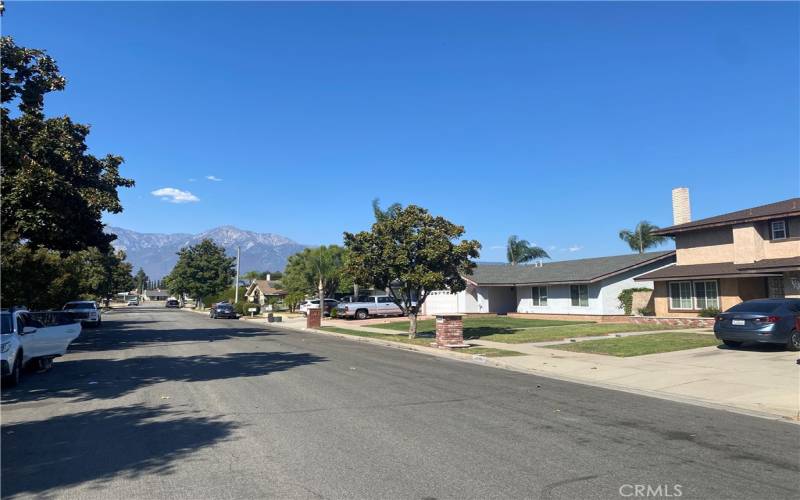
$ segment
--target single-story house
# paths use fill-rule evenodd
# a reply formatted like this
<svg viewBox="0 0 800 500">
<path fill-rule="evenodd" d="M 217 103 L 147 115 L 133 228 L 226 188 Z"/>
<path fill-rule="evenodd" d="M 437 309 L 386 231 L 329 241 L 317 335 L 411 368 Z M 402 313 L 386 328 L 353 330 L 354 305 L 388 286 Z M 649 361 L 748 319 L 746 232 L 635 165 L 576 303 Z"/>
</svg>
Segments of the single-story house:
<svg viewBox="0 0 800 500">
<path fill-rule="evenodd" d="M 673 225 L 656 231 L 659 235 L 675 237 L 676 265 L 641 275 L 636 279 L 646 283 L 655 282 L 654 303 L 656 317 L 695 317 L 704 307 L 725 310 L 745 300 L 765 298 L 800 297 L 800 197 L 692 221 L 688 188 L 678 188 L 673 191 Z"/>
<path fill-rule="evenodd" d="M 648 282 L 633 282 L 636 276 L 674 264 L 675 251 L 654 252 L 523 265 L 497 264 L 478 264 L 472 274 L 464 277 L 467 282 L 467 289 L 457 293 L 446 291 L 432 291 L 423 306 L 423 314 L 452 313 L 493 313 L 497 314 L 520 313 L 551 315 L 576 315 L 592 317 L 625 314 L 617 299 L 623 289 L 647 287 Z"/>
<path fill-rule="evenodd" d="M 279 282 L 277 281 L 267 279 L 265 280 L 253 280 L 250 284 L 245 293 L 245 296 L 248 302 L 262 305 L 266 305 L 270 297 L 275 297 L 280 299 L 287 295 L 287 291 L 278 288 Z"/>
</svg>

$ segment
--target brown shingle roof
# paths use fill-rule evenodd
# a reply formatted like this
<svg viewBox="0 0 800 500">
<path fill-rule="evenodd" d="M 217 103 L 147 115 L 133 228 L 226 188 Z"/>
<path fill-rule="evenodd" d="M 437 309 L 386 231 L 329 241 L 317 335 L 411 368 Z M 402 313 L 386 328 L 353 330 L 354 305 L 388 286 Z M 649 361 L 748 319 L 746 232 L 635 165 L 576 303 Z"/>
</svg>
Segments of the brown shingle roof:
<svg viewBox="0 0 800 500">
<path fill-rule="evenodd" d="M 800 267 L 800 257 L 794 258 L 768 259 L 748 264 L 735 264 L 731 262 L 689 265 L 676 265 L 656 270 L 636 277 L 635 281 L 658 281 L 678 279 L 699 278 L 740 277 L 772 275 L 779 275 L 779 270 L 796 268 Z"/>
<path fill-rule="evenodd" d="M 668 227 L 657 230 L 653 234 L 669 236 L 672 236 L 678 233 L 712 227 L 725 226 L 745 222 L 770 219 L 785 216 L 793 216 L 800 215 L 800 198 L 793 198 L 786 200 L 770 204 L 741 210 L 721 215 L 698 220 L 683 224 Z"/>
<path fill-rule="evenodd" d="M 258 287 L 262 294 L 267 296 L 285 295 L 288 293 L 282 289 L 276 288 L 279 282 L 272 280 L 273 281 L 263 280 L 254 280 L 253 284 Z M 252 290 L 248 290 L 249 293 Z"/>
</svg>

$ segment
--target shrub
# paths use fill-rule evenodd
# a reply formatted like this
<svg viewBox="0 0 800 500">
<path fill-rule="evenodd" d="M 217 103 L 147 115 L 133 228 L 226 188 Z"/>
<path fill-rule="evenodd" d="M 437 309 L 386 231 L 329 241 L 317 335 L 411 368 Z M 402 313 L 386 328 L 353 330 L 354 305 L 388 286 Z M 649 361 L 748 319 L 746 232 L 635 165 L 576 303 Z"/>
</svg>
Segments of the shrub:
<svg viewBox="0 0 800 500">
<path fill-rule="evenodd" d="M 699 316 L 702 317 L 716 317 L 722 311 L 718 308 L 714 307 L 707 307 L 705 308 L 700 310 L 699 312 Z"/>
<path fill-rule="evenodd" d="M 632 300 L 634 292 L 643 291 L 653 291 L 649 288 L 640 288 L 630 288 L 622 290 L 618 296 L 619 304 L 624 310 L 625 315 L 632 315 Z"/>
<path fill-rule="evenodd" d="M 655 312 L 653 307 L 648 306 L 648 307 L 643 308 L 639 308 L 637 311 L 639 315 L 644 316 L 655 316 Z"/>
<path fill-rule="evenodd" d="M 335 319 L 338 317 L 338 313 L 335 307 L 330 310 L 330 317 L 331 319 Z"/>
</svg>

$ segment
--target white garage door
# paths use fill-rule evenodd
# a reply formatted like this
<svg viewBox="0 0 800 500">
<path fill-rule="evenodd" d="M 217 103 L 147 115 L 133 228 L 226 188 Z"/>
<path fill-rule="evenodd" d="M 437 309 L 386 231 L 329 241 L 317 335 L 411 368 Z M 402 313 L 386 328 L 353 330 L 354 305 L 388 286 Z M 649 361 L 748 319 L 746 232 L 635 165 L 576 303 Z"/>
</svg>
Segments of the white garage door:
<svg viewBox="0 0 800 500">
<path fill-rule="evenodd" d="M 425 302 L 426 314 L 431 315 L 446 313 L 454 313 L 458 312 L 458 304 L 457 295 L 446 291 L 434 291 L 430 293 Z"/>
</svg>

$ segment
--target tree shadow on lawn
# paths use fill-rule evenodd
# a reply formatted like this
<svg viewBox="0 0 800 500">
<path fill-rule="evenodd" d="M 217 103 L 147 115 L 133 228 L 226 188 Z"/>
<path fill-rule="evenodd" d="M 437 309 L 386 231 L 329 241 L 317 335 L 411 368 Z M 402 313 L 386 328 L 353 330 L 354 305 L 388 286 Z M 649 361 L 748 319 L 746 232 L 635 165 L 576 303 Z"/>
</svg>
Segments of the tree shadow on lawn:
<svg viewBox="0 0 800 500">
<path fill-rule="evenodd" d="M 233 353 L 222 356 L 198 355 L 182 357 L 149 356 L 120 359 L 74 359 L 58 362 L 52 370 L 34 377 L 24 378 L 19 386 L 3 391 L 2 404 L 6 405 L 52 398 L 74 398 L 78 401 L 87 401 L 95 399 L 113 399 L 147 386 L 169 381 L 186 382 L 202 382 L 244 377 L 258 377 L 300 366 L 322 362 L 327 359 L 308 353 L 276 352 L 257 352 L 253 353 Z"/>
<path fill-rule="evenodd" d="M 131 406 L 97 410 L 58 416 L 43 420 L 3 425 L 2 461 L 3 499 L 23 494 L 46 496 L 46 492 L 91 481 L 108 481 L 121 478 L 135 478 L 142 475 L 169 474 L 174 470 L 173 464 L 200 449 L 228 439 L 236 427 L 234 423 L 193 415 L 197 412 L 171 411 L 164 407 Z"/>
</svg>

